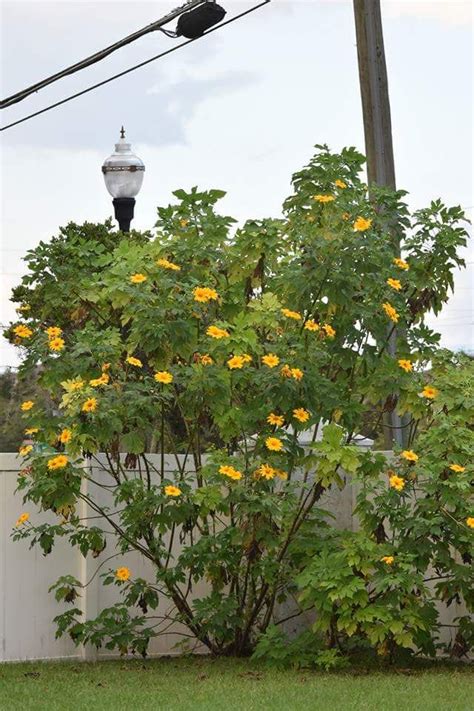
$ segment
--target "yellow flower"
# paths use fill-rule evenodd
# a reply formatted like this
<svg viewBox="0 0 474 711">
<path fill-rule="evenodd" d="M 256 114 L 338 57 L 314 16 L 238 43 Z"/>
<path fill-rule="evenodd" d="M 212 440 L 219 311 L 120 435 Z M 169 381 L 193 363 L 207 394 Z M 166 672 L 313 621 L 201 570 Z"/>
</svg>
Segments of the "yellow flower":
<svg viewBox="0 0 474 711">
<path fill-rule="evenodd" d="M 393 260 L 393 264 L 394 264 L 398 267 L 403 270 L 407 270 L 409 269 L 409 265 L 407 262 L 400 258 L 394 258 Z"/>
<path fill-rule="evenodd" d="M 32 445 L 26 445 L 21 447 L 20 446 L 19 452 L 20 456 L 24 457 L 33 449 Z"/>
<path fill-rule="evenodd" d="M 63 338 L 57 337 L 58 338 L 54 338 L 49 341 L 49 347 L 51 350 L 59 352 L 60 351 L 64 348 L 65 342 Z"/>
<path fill-rule="evenodd" d="M 323 203 L 327 203 L 335 200 L 335 197 L 331 195 L 323 194 L 313 195 L 313 199 L 318 202 Z"/>
<path fill-rule="evenodd" d="M 232 466 L 228 465 L 221 465 L 219 468 L 219 473 L 228 476 L 230 472 L 234 471 L 234 469 Z"/>
<path fill-rule="evenodd" d="M 360 216 L 354 221 L 353 227 L 354 231 L 364 231 L 368 230 L 371 226 L 372 224 L 372 220 L 370 219 L 366 219 Z"/>
<path fill-rule="evenodd" d="M 466 523 L 468 527 L 473 528 L 474 528 L 474 517 L 469 517 L 466 519 Z"/>
<path fill-rule="evenodd" d="M 25 429 L 24 433 L 25 435 L 29 435 L 36 434 L 39 430 L 40 429 L 36 427 L 33 427 Z"/>
<path fill-rule="evenodd" d="M 310 319 L 308 320 L 307 320 L 304 326 L 304 329 L 310 331 L 318 331 L 320 330 L 320 326 L 314 319 Z"/>
<path fill-rule="evenodd" d="M 47 461 L 47 465 L 48 469 L 53 470 L 63 468 L 68 465 L 68 458 L 66 455 L 60 454 Z"/>
<path fill-rule="evenodd" d="M 166 496 L 176 497 L 180 496 L 182 492 L 180 488 L 173 485 L 166 485 L 164 489 Z"/>
<path fill-rule="evenodd" d="M 278 438 L 274 437 L 270 437 L 266 438 L 265 443 L 266 447 L 271 451 L 280 451 L 283 449 L 283 445 L 282 441 Z"/>
<path fill-rule="evenodd" d="M 23 324 L 19 325 L 13 329 L 14 334 L 18 337 L 21 338 L 30 338 L 33 333 L 33 332 L 30 328 Z"/>
<path fill-rule="evenodd" d="M 302 370 L 298 368 L 291 368 L 291 378 L 292 376 L 295 380 L 299 381 L 303 378 L 303 374 L 304 375 Z"/>
<path fill-rule="evenodd" d="M 229 478 L 230 478 L 233 480 L 239 480 L 242 478 L 242 474 L 240 471 L 236 470 L 234 470 L 232 474 L 228 474 Z"/>
<path fill-rule="evenodd" d="M 281 313 L 286 317 L 295 320 L 301 320 L 302 317 L 300 313 L 295 311 L 290 310 L 286 308 L 281 308 Z"/>
<path fill-rule="evenodd" d="M 62 333 L 62 329 L 60 327 L 56 326 L 50 326 L 45 331 L 49 338 L 51 339 L 59 337 Z"/>
<path fill-rule="evenodd" d="M 129 579 L 131 575 L 130 570 L 126 567 L 120 567 L 115 570 L 115 575 L 117 579 L 123 582 L 128 580 Z"/>
<path fill-rule="evenodd" d="M 99 378 L 89 380 L 89 385 L 92 387 L 99 387 L 99 386 L 108 384 L 110 377 L 105 371 Z"/>
<path fill-rule="evenodd" d="M 326 334 L 328 338 L 334 338 L 336 334 L 336 332 L 334 328 L 328 324 L 323 324 L 323 326 L 322 327 Z"/>
<path fill-rule="evenodd" d="M 242 356 L 240 356 L 236 355 L 229 359 L 227 362 L 229 369 L 239 369 L 243 368 L 244 364 L 244 360 Z"/>
<path fill-rule="evenodd" d="M 213 361 L 212 357 L 208 354 L 203 354 L 205 355 L 200 356 L 199 361 L 202 365 L 206 366 L 207 365 L 212 365 L 214 361 Z"/>
<path fill-rule="evenodd" d="M 243 354 L 242 357 L 245 364 L 252 362 L 252 356 L 248 354 Z"/>
<path fill-rule="evenodd" d="M 411 450 L 405 450 L 401 452 L 400 456 L 407 461 L 413 462 L 417 462 L 419 458 L 419 457 L 416 453 Z"/>
<path fill-rule="evenodd" d="M 236 470 L 233 466 L 229 465 L 221 465 L 218 472 L 224 475 L 233 480 L 240 480 L 242 477 L 242 473 L 238 470 Z"/>
<path fill-rule="evenodd" d="M 175 264 L 164 258 L 161 258 L 156 261 L 157 266 L 159 266 L 169 270 L 177 271 L 181 271 L 181 267 Z"/>
<path fill-rule="evenodd" d="M 390 486 L 398 491 L 402 491 L 405 486 L 405 480 L 395 474 L 391 476 L 390 476 L 389 480 Z"/>
<path fill-rule="evenodd" d="M 15 525 L 18 527 L 25 523 L 29 520 L 30 516 L 30 514 L 25 512 L 26 513 L 22 513 L 17 520 Z"/>
<path fill-rule="evenodd" d="M 392 278 L 388 278 L 386 282 L 389 286 L 396 290 L 401 290 L 402 286 L 401 282 L 397 279 Z"/>
<path fill-rule="evenodd" d="M 457 464 L 453 464 L 449 466 L 449 469 L 457 473 L 461 473 L 465 471 L 465 467 L 462 466 Z"/>
<path fill-rule="evenodd" d="M 189 224 L 189 220 L 184 218 L 180 220 L 180 225 L 183 229 L 184 228 Z"/>
<path fill-rule="evenodd" d="M 255 478 L 264 478 L 269 480 L 275 477 L 276 471 L 274 468 L 267 464 L 262 464 L 255 472 Z"/>
<path fill-rule="evenodd" d="M 136 367 L 141 368 L 143 367 L 142 361 L 136 357 L 130 356 L 126 358 L 126 362 Z"/>
<path fill-rule="evenodd" d="M 284 418 L 282 415 L 278 415 L 274 413 L 270 413 L 267 418 L 267 422 L 271 425 L 278 426 L 283 426 L 284 422 Z"/>
<path fill-rule="evenodd" d="M 395 323 L 397 323 L 399 319 L 399 315 L 395 308 L 394 308 L 390 303 L 386 302 L 382 304 L 382 306 L 387 316 Z"/>
<path fill-rule="evenodd" d="M 388 565 L 392 565 L 394 561 L 394 556 L 383 556 L 380 560 L 386 564 Z"/>
<path fill-rule="evenodd" d="M 280 360 L 278 356 L 272 353 L 265 355 L 262 358 L 262 363 L 266 365 L 267 367 L 271 368 L 275 367 L 279 364 Z"/>
<path fill-rule="evenodd" d="M 232 470 L 234 471 L 228 472 L 227 476 L 234 481 L 239 481 L 239 479 L 242 479 L 242 472 L 238 472 L 240 471 L 237 469 Z"/>
<path fill-rule="evenodd" d="M 350 216 L 351 215 L 347 212 L 344 212 L 342 215 L 342 219 L 346 221 L 349 220 Z"/>
<path fill-rule="evenodd" d="M 81 378 L 76 378 L 76 379 L 69 381 L 65 381 L 61 383 L 63 385 L 64 389 L 70 392 L 76 391 L 81 389 L 83 388 L 85 383 L 84 382 Z"/>
<path fill-rule="evenodd" d="M 130 282 L 134 284 L 139 284 L 144 282 L 147 280 L 147 276 L 141 273 L 136 273 L 130 276 Z"/>
<path fill-rule="evenodd" d="M 29 401 L 25 401 L 21 404 L 20 409 L 25 412 L 31 410 L 34 405 L 34 401 L 28 400 Z"/>
<path fill-rule="evenodd" d="M 21 312 L 25 312 L 31 310 L 31 306 L 27 304 L 23 304 L 25 305 L 21 305 L 15 309 L 17 310 L 15 311 Z"/>
<path fill-rule="evenodd" d="M 58 438 L 61 443 L 66 444 L 70 442 L 72 437 L 72 431 L 69 429 L 65 428 L 60 433 Z"/>
<path fill-rule="evenodd" d="M 155 381 L 164 384 L 170 384 L 173 380 L 173 376 L 170 372 L 166 371 L 160 371 L 156 373 L 155 373 L 154 377 Z"/>
<path fill-rule="evenodd" d="M 297 408 L 293 410 L 293 415 L 298 421 L 302 423 L 307 422 L 310 418 L 310 414 L 306 409 L 302 408 Z"/>
<path fill-rule="evenodd" d="M 282 470 L 280 469 L 275 469 L 274 471 L 276 476 L 282 480 L 287 480 L 288 478 L 288 474 Z"/>
<path fill-rule="evenodd" d="M 340 179 L 336 179 L 334 185 L 335 183 L 335 186 L 340 188 L 343 189 L 347 187 L 346 183 L 342 180 Z"/>
<path fill-rule="evenodd" d="M 288 364 L 286 364 L 281 368 L 280 372 L 283 377 L 287 377 L 288 378 L 292 377 L 292 370 Z"/>
<path fill-rule="evenodd" d="M 432 386 L 428 385 L 426 385 L 423 390 L 421 394 L 422 397 L 429 399 L 433 399 L 437 397 L 439 393 L 438 389 Z"/>
<path fill-rule="evenodd" d="M 213 325 L 212 325 L 207 328 L 206 333 L 209 336 L 216 339 L 220 339 L 224 338 L 229 337 L 230 333 L 226 330 Z"/>
<path fill-rule="evenodd" d="M 93 397 L 88 399 L 83 403 L 82 410 L 84 412 L 93 412 L 97 409 L 98 403 L 96 398 Z"/>
<path fill-rule="evenodd" d="M 399 359 L 398 362 L 399 367 L 406 371 L 407 372 L 412 371 L 413 367 L 413 365 L 410 360 L 404 359 Z"/>
<path fill-rule="evenodd" d="M 107 372 L 110 368 L 111 364 L 109 363 L 103 363 L 101 367 L 102 372 Z"/>
<path fill-rule="evenodd" d="M 194 300 L 198 302 L 205 303 L 209 302 L 211 300 L 217 300 L 219 297 L 217 291 L 211 288 L 205 287 L 195 287 L 193 291 Z"/>
</svg>

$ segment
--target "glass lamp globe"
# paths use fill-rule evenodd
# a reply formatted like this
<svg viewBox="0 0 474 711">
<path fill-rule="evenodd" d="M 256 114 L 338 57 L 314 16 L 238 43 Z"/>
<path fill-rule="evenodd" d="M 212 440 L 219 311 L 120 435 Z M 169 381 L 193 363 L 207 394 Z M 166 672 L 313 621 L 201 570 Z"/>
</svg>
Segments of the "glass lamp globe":
<svg viewBox="0 0 474 711">
<path fill-rule="evenodd" d="M 135 198 L 141 188 L 143 180 L 145 168 L 144 163 L 131 150 L 131 144 L 126 142 L 125 137 L 125 132 L 122 126 L 119 142 L 115 144 L 115 152 L 108 157 L 104 162 L 102 169 L 107 190 L 114 199 L 119 198 Z"/>
</svg>

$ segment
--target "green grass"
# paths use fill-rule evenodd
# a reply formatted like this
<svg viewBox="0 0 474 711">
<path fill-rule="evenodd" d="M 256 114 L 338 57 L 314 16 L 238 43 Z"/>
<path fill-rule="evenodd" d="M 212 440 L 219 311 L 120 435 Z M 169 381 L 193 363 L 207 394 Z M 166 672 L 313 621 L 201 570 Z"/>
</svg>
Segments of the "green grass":
<svg viewBox="0 0 474 711">
<path fill-rule="evenodd" d="M 165 658 L 143 661 L 115 661 L 95 663 L 43 662 L 0 665 L 0 707 L 2 711 L 148 711 L 269 711 L 472 711 L 474 707 L 474 681 L 471 667 L 466 665 L 428 664 L 421 663 L 409 669 L 395 667 L 387 670 L 357 666 L 343 672 L 280 671 L 258 666 L 246 660 L 195 658 Z"/>
</svg>

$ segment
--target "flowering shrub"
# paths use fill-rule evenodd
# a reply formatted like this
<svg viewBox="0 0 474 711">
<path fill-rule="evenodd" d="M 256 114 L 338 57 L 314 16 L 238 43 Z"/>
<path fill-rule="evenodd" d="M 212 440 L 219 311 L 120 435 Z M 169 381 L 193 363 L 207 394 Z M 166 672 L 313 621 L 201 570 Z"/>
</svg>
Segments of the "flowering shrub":
<svg viewBox="0 0 474 711">
<path fill-rule="evenodd" d="M 223 191 L 175 191 L 177 203 L 159 209 L 155 233 L 120 234 L 110 225 L 70 224 L 55 238 L 27 254 L 29 272 L 14 292 L 21 316 L 6 333 L 23 351 L 22 377 L 39 368 L 41 383 L 56 404 L 55 417 L 47 416 L 32 399 L 20 406 L 34 446 L 23 453 L 27 464 L 18 481 L 25 499 L 57 514 L 57 523 L 36 525 L 32 515 L 17 522 L 15 538 L 29 538 L 49 554 L 57 537 L 65 537 L 85 555 L 99 556 L 106 544 L 105 530 L 112 528 L 117 536 L 116 562 L 103 574 L 103 583 L 117 585 L 123 601 L 84 621 L 74 603 L 81 585 L 68 575 L 53 585 L 57 598 L 74 606 L 57 618 L 59 634 L 68 631 L 74 640 L 145 653 L 151 637 L 167 629 L 171 618 L 184 623 L 194 637 L 215 654 L 248 654 L 281 637 L 272 626 L 280 623 L 278 603 L 296 594 L 303 608 L 315 608 L 322 642 L 313 646 L 322 664 L 332 664 L 334 648 L 355 635 L 384 651 L 396 645 L 432 651 L 438 623 L 433 600 L 473 602 L 468 588 L 473 515 L 466 496 L 472 473 L 472 432 L 464 418 L 473 406 L 471 364 L 464 363 L 456 388 L 450 382 L 452 356 L 437 356 L 438 337 L 423 321 L 427 311 L 439 312 L 452 284 L 452 268 L 462 264 L 456 250 L 465 243 L 462 211 L 437 201 L 410 217 L 401 193 L 378 189 L 372 203 L 359 176 L 364 158 L 352 148 L 335 155 L 320 146 L 313 160 L 293 178 L 294 194 L 284 203 L 284 219 L 250 220 L 234 231 L 234 220 L 214 210 Z M 407 416 L 405 449 L 389 462 L 381 454 L 361 453 L 353 440 L 369 416 L 378 421 L 396 407 Z M 343 487 L 342 470 L 361 481 L 358 510 L 362 532 L 337 531 L 318 502 L 330 487 Z M 138 550 L 153 566 L 153 578 L 145 581 L 124 565 L 123 553 Z M 174 473 L 153 466 L 146 452 L 154 449 L 179 455 Z M 104 452 L 107 464 L 97 480 L 81 463 Z M 172 610 L 157 624 L 146 616 L 165 597 Z M 102 506 L 94 496 L 95 486 L 111 493 L 112 507 Z M 79 516 L 78 504 L 84 501 L 94 513 L 93 527 Z M 313 427 L 313 443 L 305 449 L 298 444 L 298 434 Z M 396 323 L 399 328 L 397 356 L 389 355 L 388 344 Z M 397 255 L 393 237 L 404 238 L 404 259 Z M 466 645 L 468 621 L 463 617 L 458 634 Z"/>
</svg>

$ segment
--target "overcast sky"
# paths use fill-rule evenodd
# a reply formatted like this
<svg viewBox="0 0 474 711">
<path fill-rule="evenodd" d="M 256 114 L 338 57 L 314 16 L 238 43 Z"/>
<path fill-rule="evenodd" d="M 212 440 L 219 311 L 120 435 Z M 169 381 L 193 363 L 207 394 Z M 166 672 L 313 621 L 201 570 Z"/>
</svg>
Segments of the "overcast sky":
<svg viewBox="0 0 474 711">
<path fill-rule="evenodd" d="M 364 149 L 352 4 L 351 0 L 274 0 L 270 4 L 223 29 L 121 79 L 2 134 L 2 324 L 15 316 L 8 294 L 25 270 L 21 260 L 27 250 L 56 234 L 59 226 L 71 221 L 102 221 L 113 212 L 99 167 L 112 150 L 122 123 L 135 150 L 146 164 L 145 182 L 137 199 L 135 228 L 150 228 L 155 222 L 156 206 L 168 203 L 177 187 L 223 188 L 228 192 L 219 209 L 240 219 L 280 215 L 282 200 L 290 193 L 290 175 L 308 161 L 315 143 L 327 143 L 335 151 L 349 144 Z M 473 219 L 473 35 L 471 2 L 447 2 L 382 0 L 398 187 L 408 190 L 410 207 L 419 208 L 435 197 L 464 207 Z M 6 96 L 86 56 L 157 19 L 178 4 L 178 0 L 134 2 L 63 0 L 59 2 L 11 0 L 2 2 L 2 96 Z M 176 41 L 154 32 L 88 69 L 59 82 L 2 113 L 3 125 L 88 86 L 172 46 Z M 447 347 L 474 349 L 474 250 L 471 243 L 465 254 L 469 269 L 456 275 L 456 292 L 441 316 L 433 321 Z M 15 350 L 6 343 L 1 345 L 0 366 L 17 365 Z M 229 17 L 256 3 L 222 0 Z"/>
</svg>

